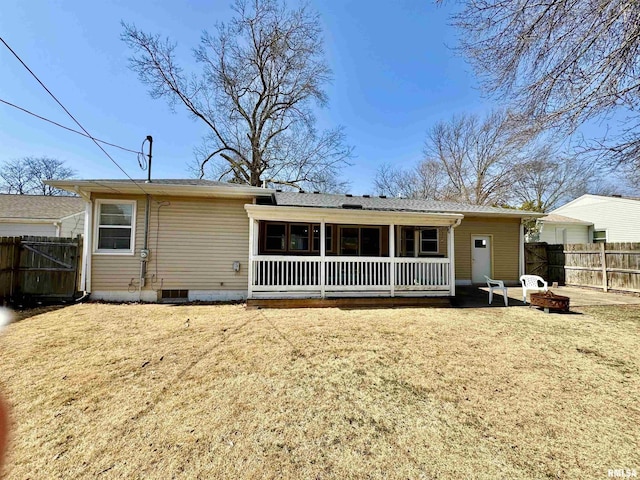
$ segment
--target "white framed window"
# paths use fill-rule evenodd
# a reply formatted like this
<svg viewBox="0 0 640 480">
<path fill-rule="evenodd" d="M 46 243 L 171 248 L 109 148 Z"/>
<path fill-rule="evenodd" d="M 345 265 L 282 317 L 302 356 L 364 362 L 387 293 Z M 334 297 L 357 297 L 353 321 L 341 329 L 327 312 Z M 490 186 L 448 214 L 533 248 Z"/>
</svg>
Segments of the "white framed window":
<svg viewBox="0 0 640 480">
<path fill-rule="evenodd" d="M 106 254 L 133 254 L 135 249 L 135 236 L 136 200 L 96 200 L 94 252 Z"/>
<path fill-rule="evenodd" d="M 605 242 L 607 241 L 607 231 L 605 230 L 593 230 L 593 241 L 594 243 Z"/>
<path fill-rule="evenodd" d="M 437 228 L 431 229 L 422 229 L 420 232 L 420 254 L 439 253 L 439 232 Z"/>
</svg>

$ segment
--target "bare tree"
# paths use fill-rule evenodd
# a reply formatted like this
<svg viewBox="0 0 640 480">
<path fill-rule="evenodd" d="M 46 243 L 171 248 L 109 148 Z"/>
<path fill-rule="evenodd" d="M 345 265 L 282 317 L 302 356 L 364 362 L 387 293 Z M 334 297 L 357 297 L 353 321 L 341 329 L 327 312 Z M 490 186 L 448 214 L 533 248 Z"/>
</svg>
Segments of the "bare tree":
<svg viewBox="0 0 640 480">
<path fill-rule="evenodd" d="M 28 157 L 24 159 L 27 164 L 32 177 L 32 181 L 34 185 L 33 192 L 42 195 L 55 195 L 68 194 L 61 190 L 45 184 L 43 180 L 55 180 L 68 179 L 75 176 L 75 171 L 65 166 L 63 161 L 57 159 L 46 157 Z"/>
<path fill-rule="evenodd" d="M 207 164 L 212 160 L 224 166 L 215 168 L 219 178 L 260 186 L 265 182 L 300 187 L 335 176 L 351 157 L 352 148 L 344 145 L 344 135 L 341 128 L 320 132 L 316 130 L 312 105 L 324 106 L 328 100 L 322 86 L 331 79 L 331 72 L 325 60 L 319 16 L 306 6 L 290 10 L 278 0 L 236 0 L 232 7 L 236 15 L 228 24 L 217 24 L 215 36 L 203 33 L 199 47 L 194 50 L 195 60 L 203 66 L 199 74 L 186 75 L 176 63 L 174 44 L 155 35 L 145 34 L 132 25 L 124 25 L 123 39 L 136 54 L 130 60 L 131 67 L 149 87 L 152 98 L 165 98 L 173 109 L 180 103 L 191 116 L 206 125 L 208 132 L 197 152 L 200 178 L 205 175 Z"/>
<path fill-rule="evenodd" d="M 19 194 L 21 195 L 30 193 L 33 188 L 33 179 L 28 166 L 23 159 L 17 159 L 15 160 L 5 161 L 2 166 L 0 173 L 1 184 L 0 185 L 2 192 L 12 194 Z"/>
<path fill-rule="evenodd" d="M 395 197 L 418 199 L 424 198 L 438 200 L 444 199 L 447 179 L 445 177 L 442 166 L 437 161 L 429 160 L 423 160 L 415 167 L 408 169 L 403 169 L 393 165 L 387 164 L 380 166 L 376 173 L 374 180 L 374 187 L 377 194 Z"/>
<path fill-rule="evenodd" d="M 582 123 L 595 118 L 606 118 L 614 114 L 624 118 L 620 127 L 622 133 L 603 139 L 595 145 L 612 165 L 626 164 L 634 167 L 631 171 L 638 175 L 640 167 L 640 116 L 638 110 L 640 102 L 640 3 L 636 0 L 550 0 L 542 2 L 534 0 L 466 0 L 462 10 L 454 16 L 454 22 L 461 30 L 461 49 L 475 67 L 486 89 L 510 100 L 538 128 L 555 127 L 572 133 Z"/>
<path fill-rule="evenodd" d="M 425 147 L 426 159 L 439 162 L 447 180 L 447 185 L 441 196 L 446 199 L 473 204 L 500 204 L 509 202 L 517 164 L 522 162 L 525 148 L 532 140 L 532 133 L 524 128 L 505 111 L 494 111 L 483 120 L 475 115 L 464 115 L 440 122 L 429 130 Z"/>
<path fill-rule="evenodd" d="M 46 157 L 27 157 L 4 162 L 0 175 L 0 189 L 6 193 L 21 194 L 59 195 L 64 194 L 64 191 L 45 185 L 44 180 L 56 180 L 72 178 L 75 174 L 75 171 L 65 166 L 63 161 L 57 159 Z"/>
<path fill-rule="evenodd" d="M 559 151 L 551 145 L 546 144 L 532 152 L 531 156 L 522 163 L 516 166 L 512 191 L 513 197 L 526 209 L 542 212 L 546 212 L 554 208 L 596 188 L 594 181 L 597 177 L 592 164 L 588 164 L 582 161 L 575 155 Z"/>
</svg>

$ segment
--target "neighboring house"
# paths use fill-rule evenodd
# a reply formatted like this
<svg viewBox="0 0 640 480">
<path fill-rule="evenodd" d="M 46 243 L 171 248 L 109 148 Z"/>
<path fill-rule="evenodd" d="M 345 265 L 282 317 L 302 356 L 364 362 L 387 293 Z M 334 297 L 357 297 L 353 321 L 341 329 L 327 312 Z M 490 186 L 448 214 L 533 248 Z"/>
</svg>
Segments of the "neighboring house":
<svg viewBox="0 0 640 480">
<path fill-rule="evenodd" d="M 554 210 L 538 220 L 540 231 L 539 241 L 554 244 L 607 242 L 640 242 L 640 198 L 613 196 L 603 196 L 586 194 Z"/>
<path fill-rule="evenodd" d="M 6 194 L 0 194 L 0 236 L 22 236 L 26 235 L 39 236 L 74 237 L 84 232 L 84 202 L 82 198 L 65 196 L 24 195 Z"/>
<path fill-rule="evenodd" d="M 454 296 L 456 284 L 484 283 L 486 275 L 515 284 L 524 270 L 524 237 L 523 220 L 538 217 L 542 214 L 517 210 L 442 202 L 363 196 L 281 192 L 257 187 L 202 180 L 155 180 L 150 183 L 121 180 L 62 180 L 48 182 L 51 186 L 78 193 L 86 200 L 85 244 L 81 290 L 91 293 L 92 298 L 119 301 L 155 301 L 179 298 L 204 301 L 255 298 L 321 298 L 343 296 Z"/>
</svg>

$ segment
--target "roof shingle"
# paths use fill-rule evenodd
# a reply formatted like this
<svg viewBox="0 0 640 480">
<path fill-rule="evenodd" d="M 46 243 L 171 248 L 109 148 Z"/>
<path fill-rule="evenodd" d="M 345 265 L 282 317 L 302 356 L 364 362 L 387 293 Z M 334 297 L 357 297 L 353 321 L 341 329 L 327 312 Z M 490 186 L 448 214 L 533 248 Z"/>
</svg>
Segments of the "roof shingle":
<svg viewBox="0 0 640 480">
<path fill-rule="evenodd" d="M 61 196 L 25 195 L 5 194 L 0 194 L 0 218 L 11 218 L 40 219 L 55 220 L 83 211 L 85 202 L 80 197 Z"/>
<path fill-rule="evenodd" d="M 424 199 L 384 198 L 380 197 L 349 196 L 334 194 L 287 192 L 276 192 L 275 197 L 277 205 L 286 206 L 333 208 L 345 208 L 344 205 L 361 205 L 363 210 L 397 211 L 441 213 L 494 214 L 510 215 L 535 214 L 534 212 L 479 205 L 465 204 Z"/>
</svg>

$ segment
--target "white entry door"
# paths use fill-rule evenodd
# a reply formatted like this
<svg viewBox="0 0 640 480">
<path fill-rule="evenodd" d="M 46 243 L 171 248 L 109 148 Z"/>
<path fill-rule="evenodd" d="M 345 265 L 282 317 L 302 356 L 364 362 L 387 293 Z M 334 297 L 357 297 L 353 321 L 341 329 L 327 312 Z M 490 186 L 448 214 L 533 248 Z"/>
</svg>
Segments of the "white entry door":
<svg viewBox="0 0 640 480">
<path fill-rule="evenodd" d="M 491 277 L 491 237 L 482 235 L 474 235 L 471 237 L 472 243 L 472 281 L 474 284 L 481 283 L 486 283 L 484 276 Z"/>
</svg>

